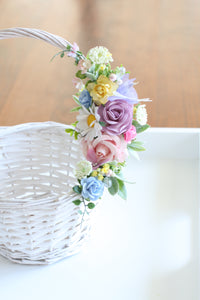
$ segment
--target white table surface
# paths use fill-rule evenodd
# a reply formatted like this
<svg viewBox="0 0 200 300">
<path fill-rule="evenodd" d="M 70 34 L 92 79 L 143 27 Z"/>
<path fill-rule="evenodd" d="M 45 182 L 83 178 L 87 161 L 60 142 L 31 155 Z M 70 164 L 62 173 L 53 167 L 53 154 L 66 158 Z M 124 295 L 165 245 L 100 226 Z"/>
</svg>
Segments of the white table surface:
<svg viewBox="0 0 200 300">
<path fill-rule="evenodd" d="M 62 300 L 66 299 L 73 300 L 157 300 L 199 300 L 199 211 L 199 130 L 152 129 L 140 139 L 145 139 L 148 149 L 140 162 L 130 158 L 125 174 L 128 178 L 135 180 L 136 184 L 128 185 L 128 201 L 106 195 L 94 215 L 91 238 L 81 253 L 49 266 L 18 265 L 8 261 L 0 256 L 0 300 L 31 300 L 35 299 Z"/>
</svg>

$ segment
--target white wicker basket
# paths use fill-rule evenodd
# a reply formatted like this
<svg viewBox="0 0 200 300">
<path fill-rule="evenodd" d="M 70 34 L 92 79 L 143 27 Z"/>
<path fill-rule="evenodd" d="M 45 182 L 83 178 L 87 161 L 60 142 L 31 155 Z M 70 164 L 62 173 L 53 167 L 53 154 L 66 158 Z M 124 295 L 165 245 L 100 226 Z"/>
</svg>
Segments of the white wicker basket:
<svg viewBox="0 0 200 300">
<path fill-rule="evenodd" d="M 32 264 L 49 264 L 68 256 L 78 252 L 88 234 L 89 226 L 89 217 L 85 217 L 82 223 L 82 216 L 77 212 L 80 208 L 75 206 L 72 202 L 78 197 L 72 190 L 72 186 L 76 185 L 76 180 L 73 174 L 73 169 L 77 161 L 81 159 L 82 155 L 81 151 L 77 142 L 65 132 L 66 125 L 50 122 L 44 122 L 42 123 L 31 123 L 8 127 L 1 127 L 0 132 L 0 250 L 0 254 L 17 263 Z M 25 29 L 19 28 L 0 31 L 0 39 L 21 36 L 27 36 L 41 39 L 54 45 L 64 50 L 69 43 L 60 37 L 35 29 Z"/>
<path fill-rule="evenodd" d="M 89 229 L 89 219 L 85 218 L 81 226 L 81 217 L 72 201 L 77 198 L 77 194 L 72 192 L 72 186 L 76 183 L 73 173 L 73 169 L 77 160 L 81 159 L 81 154 L 78 143 L 65 132 L 66 125 L 59 124 L 51 122 L 43 123 L 31 123 L 5 128 L 0 130 L 0 147 L 1 151 L 0 170 L 0 253 L 13 261 L 21 263 L 38 264 L 46 264 L 51 263 L 70 255 L 76 253 L 79 249 Z"/>
</svg>

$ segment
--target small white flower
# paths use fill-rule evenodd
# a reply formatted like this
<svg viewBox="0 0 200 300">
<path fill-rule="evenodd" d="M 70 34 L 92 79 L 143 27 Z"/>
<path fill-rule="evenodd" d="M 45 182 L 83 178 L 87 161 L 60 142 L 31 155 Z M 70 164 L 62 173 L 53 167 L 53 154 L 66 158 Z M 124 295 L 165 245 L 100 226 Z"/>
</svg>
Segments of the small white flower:
<svg viewBox="0 0 200 300">
<path fill-rule="evenodd" d="M 143 125 L 147 124 L 147 112 L 145 106 L 146 106 L 144 103 L 143 105 L 139 105 L 136 112 L 136 121 L 141 125 Z"/>
<path fill-rule="evenodd" d="M 78 68 L 82 71 L 83 74 L 87 72 L 87 70 L 91 68 L 92 65 L 90 60 L 86 59 L 87 60 L 80 60 L 78 64 Z"/>
<path fill-rule="evenodd" d="M 89 175 L 92 171 L 92 166 L 91 162 L 84 160 L 79 162 L 78 162 L 76 166 L 76 169 L 74 170 L 74 174 L 76 178 L 80 180 L 85 177 Z"/>
<path fill-rule="evenodd" d="M 116 82 L 117 78 L 116 74 L 112 73 L 109 75 L 109 79 L 114 82 L 115 80 Z"/>
<path fill-rule="evenodd" d="M 79 111 L 79 115 L 77 117 L 78 122 L 77 127 L 77 128 L 80 132 L 82 136 L 86 136 L 86 140 L 87 138 L 90 142 L 91 141 L 96 137 L 101 137 L 102 134 L 101 133 L 102 126 L 99 124 L 100 118 L 99 114 L 97 113 L 98 107 L 99 106 L 95 106 L 93 102 L 92 106 L 87 109 L 83 106 L 82 107 Z"/>
<path fill-rule="evenodd" d="M 120 79 L 125 75 L 126 71 L 125 67 L 116 67 L 116 73 L 117 79 Z"/>
<path fill-rule="evenodd" d="M 117 82 L 118 85 L 120 85 L 124 82 L 120 79 L 118 79 Z"/>
<path fill-rule="evenodd" d="M 93 63 L 98 64 L 106 64 L 113 61 L 112 55 L 107 48 L 106 48 L 102 46 L 98 46 L 89 50 L 88 55 L 87 53 L 87 58 L 91 60 Z"/>
<path fill-rule="evenodd" d="M 79 90 L 83 90 L 84 89 L 84 85 L 81 79 L 75 77 L 75 78 L 72 79 L 72 82 L 76 89 L 77 88 Z"/>
</svg>

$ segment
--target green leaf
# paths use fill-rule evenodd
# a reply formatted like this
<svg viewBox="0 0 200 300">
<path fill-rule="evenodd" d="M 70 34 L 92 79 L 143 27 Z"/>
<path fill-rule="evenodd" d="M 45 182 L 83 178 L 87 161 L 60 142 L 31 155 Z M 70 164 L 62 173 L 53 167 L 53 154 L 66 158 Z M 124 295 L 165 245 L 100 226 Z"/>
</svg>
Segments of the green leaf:
<svg viewBox="0 0 200 300">
<path fill-rule="evenodd" d="M 81 70 L 79 70 L 78 72 L 77 70 L 76 76 L 77 78 L 84 79 L 87 77 L 86 75 L 81 73 Z"/>
<path fill-rule="evenodd" d="M 78 213 L 81 215 L 83 215 L 83 212 L 80 210 L 78 210 Z"/>
<path fill-rule="evenodd" d="M 124 180 L 124 177 L 122 172 L 120 172 L 116 175 L 118 176 L 114 176 L 117 178 L 121 180 Z"/>
<path fill-rule="evenodd" d="M 80 134 L 76 131 L 74 131 L 74 137 L 76 141 L 78 138 L 78 134 Z"/>
<path fill-rule="evenodd" d="M 111 183 L 112 184 L 108 189 L 109 193 L 112 195 L 118 194 L 117 193 L 119 189 L 119 185 L 117 179 L 114 177 L 110 177 Z"/>
<path fill-rule="evenodd" d="M 141 146 L 142 147 L 132 146 L 128 145 L 128 149 L 131 150 L 139 152 L 140 151 L 145 151 L 146 149 L 145 148 Z"/>
<path fill-rule="evenodd" d="M 88 198 L 84 198 L 84 200 L 89 202 L 91 200 Z"/>
<path fill-rule="evenodd" d="M 75 95 L 72 96 L 75 102 L 79 105 L 80 105 L 79 98 Z"/>
<path fill-rule="evenodd" d="M 133 119 L 132 122 L 132 126 L 133 124 L 136 128 L 136 132 L 137 130 L 141 125 L 137 122 L 137 121 Z"/>
<path fill-rule="evenodd" d="M 74 64 L 77 66 L 80 60 L 79 56 L 76 56 Z"/>
<path fill-rule="evenodd" d="M 89 203 L 87 204 L 89 205 L 87 205 L 89 209 L 93 209 L 95 206 L 95 204 L 91 202 Z"/>
<path fill-rule="evenodd" d="M 117 163 L 116 161 L 113 161 L 109 163 L 112 170 L 116 167 Z"/>
<path fill-rule="evenodd" d="M 79 205 L 80 205 L 82 201 L 79 199 L 72 201 L 74 204 L 78 206 Z"/>
<path fill-rule="evenodd" d="M 68 129 L 65 129 L 65 133 L 66 132 L 71 134 L 72 132 L 72 135 L 74 131 L 76 131 L 70 128 L 66 128 Z"/>
<path fill-rule="evenodd" d="M 142 142 L 133 140 L 130 145 L 129 143 L 127 147 L 129 147 L 127 148 L 135 151 L 143 151 L 147 150 L 143 147 L 143 143 Z"/>
<path fill-rule="evenodd" d="M 80 56 L 83 56 L 83 53 L 82 52 L 78 50 L 78 51 L 75 52 Z"/>
<path fill-rule="evenodd" d="M 139 155 L 137 154 L 139 153 L 130 148 L 128 148 L 129 153 L 136 159 L 139 161 L 140 159 Z"/>
<path fill-rule="evenodd" d="M 78 121 L 74 121 L 76 122 L 70 124 L 75 127 L 76 127 L 76 126 L 78 123 Z"/>
<path fill-rule="evenodd" d="M 80 194 L 81 194 L 82 189 L 81 186 L 77 185 L 72 188 L 75 193 Z"/>
<path fill-rule="evenodd" d="M 64 51 L 60 54 L 61 59 L 62 58 L 63 58 L 65 54 Z"/>
<path fill-rule="evenodd" d="M 132 121 L 132 125 L 134 125 L 137 129 L 138 125 L 139 127 L 140 125 L 137 121 L 133 119 Z"/>
<path fill-rule="evenodd" d="M 102 127 L 106 127 L 106 123 L 101 121 L 99 121 L 99 123 Z"/>
<path fill-rule="evenodd" d="M 102 121 L 99 121 L 99 123 L 102 127 L 106 127 L 106 123 Z"/>
<path fill-rule="evenodd" d="M 136 183 L 125 179 L 122 172 L 121 172 L 115 176 L 116 178 L 124 183 L 133 184 L 134 184 Z"/>
<path fill-rule="evenodd" d="M 80 110 L 82 107 L 83 106 L 79 106 L 74 108 L 73 109 L 72 107 L 71 112 L 75 112 Z"/>
<path fill-rule="evenodd" d="M 100 65 L 101 64 L 96 64 L 94 69 L 95 71 L 95 72 L 99 69 Z"/>
<path fill-rule="evenodd" d="M 50 61 L 53 61 L 54 58 L 59 55 L 61 56 L 62 54 L 63 53 L 67 50 L 62 50 L 64 51 L 61 51 L 57 53 L 52 57 Z M 63 54 L 63 56 L 64 56 L 64 55 Z"/>
<path fill-rule="evenodd" d="M 83 75 L 87 76 L 85 78 L 87 77 L 93 81 L 95 81 L 97 78 L 97 76 L 92 73 L 88 72 L 87 72 Z"/>
<path fill-rule="evenodd" d="M 95 81 L 93 80 L 88 80 L 85 85 L 86 89 L 89 83 L 93 83 Z"/>
<path fill-rule="evenodd" d="M 119 196 L 125 200 L 127 199 L 127 194 L 126 187 L 123 180 L 122 180 L 118 178 L 116 178 L 118 182 L 119 188 L 118 192 Z"/>
<path fill-rule="evenodd" d="M 121 167 L 125 167 L 126 165 L 126 161 L 122 161 L 124 162 L 118 162 L 117 165 Z"/>
<path fill-rule="evenodd" d="M 134 125 L 136 129 L 136 132 L 139 133 L 140 133 L 146 130 L 151 126 L 147 125 L 149 124 L 141 125 L 135 120 L 133 120 L 132 123 L 132 125 Z"/>
<path fill-rule="evenodd" d="M 147 123 L 146 125 L 144 125 L 139 128 L 138 127 L 137 133 L 139 133 L 143 132 L 149 128 L 150 127 Z"/>
</svg>

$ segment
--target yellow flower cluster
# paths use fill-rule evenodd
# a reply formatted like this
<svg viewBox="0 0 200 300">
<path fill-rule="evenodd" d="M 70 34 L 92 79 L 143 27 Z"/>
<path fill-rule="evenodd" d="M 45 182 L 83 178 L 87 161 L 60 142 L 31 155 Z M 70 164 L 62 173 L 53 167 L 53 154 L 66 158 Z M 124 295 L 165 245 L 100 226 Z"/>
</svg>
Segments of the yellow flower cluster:
<svg viewBox="0 0 200 300">
<path fill-rule="evenodd" d="M 113 95 L 114 91 L 118 88 L 118 85 L 110 80 L 109 78 L 101 74 L 97 80 L 97 83 L 93 83 L 93 82 L 88 84 L 87 89 L 96 105 L 99 105 L 104 104 L 107 102 L 107 98 L 112 95 Z"/>
<path fill-rule="evenodd" d="M 93 177 L 97 177 L 98 180 L 102 181 L 104 179 L 104 175 L 106 175 L 110 169 L 110 165 L 106 163 L 107 164 L 104 164 L 102 168 L 99 168 L 91 173 L 92 178 Z"/>
<path fill-rule="evenodd" d="M 102 169 L 101 172 L 105 174 L 107 174 L 110 168 L 110 165 L 108 164 L 104 164 Z"/>
</svg>

